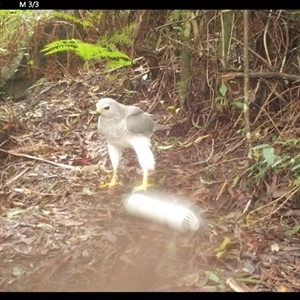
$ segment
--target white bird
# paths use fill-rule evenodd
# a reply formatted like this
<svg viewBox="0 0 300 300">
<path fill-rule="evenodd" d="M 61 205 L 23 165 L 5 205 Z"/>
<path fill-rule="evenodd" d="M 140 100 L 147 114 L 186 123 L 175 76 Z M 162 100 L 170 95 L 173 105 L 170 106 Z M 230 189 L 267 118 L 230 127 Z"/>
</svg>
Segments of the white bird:
<svg viewBox="0 0 300 300">
<path fill-rule="evenodd" d="M 155 131 L 169 129 L 167 126 L 161 125 L 154 122 L 150 115 L 146 113 L 136 106 L 128 106 L 121 104 L 110 98 L 99 99 L 96 105 L 96 110 L 100 115 L 98 121 L 98 131 L 106 138 L 109 154 L 113 169 L 113 175 L 108 187 L 114 187 L 117 183 L 117 171 L 122 155 L 123 150 L 126 148 L 132 148 L 136 153 L 139 162 L 143 170 L 143 180 L 141 185 L 134 188 L 134 191 L 145 190 L 147 189 L 147 184 L 148 172 L 155 169 L 155 162 L 153 154 L 151 150 L 151 136 Z"/>
</svg>

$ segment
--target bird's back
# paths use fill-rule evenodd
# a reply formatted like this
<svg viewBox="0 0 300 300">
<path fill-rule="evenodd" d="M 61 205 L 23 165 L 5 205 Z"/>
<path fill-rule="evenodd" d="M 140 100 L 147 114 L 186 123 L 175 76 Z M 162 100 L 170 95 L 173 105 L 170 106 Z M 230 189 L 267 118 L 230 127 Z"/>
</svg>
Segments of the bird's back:
<svg viewBox="0 0 300 300">
<path fill-rule="evenodd" d="M 134 106 L 129 106 L 121 105 L 124 107 L 124 111 L 126 111 L 127 124 L 127 128 L 130 132 L 138 134 L 142 134 L 147 136 L 150 137 L 156 131 L 169 129 L 169 127 L 157 123 L 152 119 L 151 115 L 143 111 L 139 108 Z"/>
<path fill-rule="evenodd" d="M 136 149 L 141 144 L 150 146 L 150 138 L 154 131 L 168 128 L 166 127 L 155 123 L 149 114 L 144 112 L 139 108 L 135 106 L 128 106 L 118 103 L 109 101 L 105 106 L 110 106 L 111 110 L 108 111 L 112 113 L 105 113 L 99 117 L 98 126 L 99 132 L 105 136 L 107 142 L 119 148 L 126 148 L 130 147 Z M 102 105 L 105 110 L 104 104 Z"/>
<path fill-rule="evenodd" d="M 136 143 L 137 139 L 142 138 L 142 139 L 149 138 L 150 143 L 150 135 L 142 135 L 132 132 L 128 131 L 126 124 L 126 120 L 121 118 L 114 118 L 114 120 L 108 120 L 104 118 L 100 117 L 99 123 L 98 124 L 98 128 L 101 134 L 103 134 L 107 141 L 111 144 L 119 148 L 135 148 Z"/>
</svg>

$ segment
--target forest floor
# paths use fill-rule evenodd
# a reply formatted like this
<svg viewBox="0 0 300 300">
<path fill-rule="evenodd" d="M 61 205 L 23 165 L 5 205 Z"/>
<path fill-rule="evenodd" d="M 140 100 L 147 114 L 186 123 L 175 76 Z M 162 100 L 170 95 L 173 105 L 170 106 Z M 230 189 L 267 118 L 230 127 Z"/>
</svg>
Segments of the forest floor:
<svg viewBox="0 0 300 300">
<path fill-rule="evenodd" d="M 93 82 L 76 80 L 57 84 L 44 83 L 33 88 L 26 100 L 13 104 L 13 110 L 18 119 L 7 141 L 1 145 L 0 189 L 0 291 L 300 291 L 299 236 L 297 224 L 300 212 L 295 203 L 286 202 L 279 206 L 274 195 L 266 195 L 263 188 L 247 187 L 245 173 L 247 162 L 243 137 L 230 124 L 209 131 L 207 136 L 201 136 L 196 128 L 191 128 L 186 137 L 175 137 L 173 132 L 160 132 L 153 137 L 153 147 L 156 159 L 156 171 L 150 175 L 153 185 L 145 194 L 156 195 L 159 199 L 185 205 L 199 216 L 203 222 L 199 230 L 193 234 L 182 234 L 170 228 L 127 214 L 121 202 L 132 193 L 132 188 L 141 183 L 142 176 L 139 164 L 133 151 L 125 151 L 118 179 L 124 184 L 111 189 L 99 187 L 100 182 L 107 182 L 111 176 L 111 166 L 104 139 L 97 132 L 97 116 L 94 112 L 97 98 L 92 91 Z M 162 116 L 169 113 L 160 103 L 158 108 L 151 113 L 160 118 L 160 123 L 167 125 Z"/>
</svg>

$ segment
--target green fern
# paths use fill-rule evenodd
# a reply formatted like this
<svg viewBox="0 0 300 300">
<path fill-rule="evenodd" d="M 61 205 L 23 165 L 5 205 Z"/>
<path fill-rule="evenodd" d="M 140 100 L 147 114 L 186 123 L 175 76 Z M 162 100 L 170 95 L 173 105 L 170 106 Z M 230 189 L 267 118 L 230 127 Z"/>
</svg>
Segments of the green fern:
<svg viewBox="0 0 300 300">
<path fill-rule="evenodd" d="M 47 55 L 60 52 L 73 50 L 74 51 L 76 50 L 77 46 L 74 40 L 60 40 L 51 43 L 45 46 L 41 51 L 41 52 L 45 52 L 45 55 Z"/>
<path fill-rule="evenodd" d="M 182 20 L 182 16 L 184 15 L 184 11 L 182 10 L 173 10 L 170 14 L 168 18 L 168 22 L 176 22 Z"/>
<path fill-rule="evenodd" d="M 107 34 L 101 37 L 98 42 L 98 45 L 105 47 L 113 51 L 117 50 L 116 44 L 130 45 L 132 44 L 132 40 L 131 35 L 136 25 L 135 23 L 132 23 L 122 29 L 122 32 L 116 32 L 111 36 L 107 35 Z"/>
<path fill-rule="evenodd" d="M 131 61 L 120 59 L 118 60 L 110 60 L 107 64 L 106 71 L 112 69 L 122 66 L 129 66 L 131 65 Z"/>
<path fill-rule="evenodd" d="M 65 20 L 69 21 L 82 25 L 84 27 L 94 26 L 90 20 L 82 20 L 70 14 L 66 13 L 59 12 L 55 11 L 50 14 L 55 17 L 61 18 Z"/>
<path fill-rule="evenodd" d="M 101 19 L 103 15 L 103 11 L 97 10 L 90 10 L 92 11 L 87 11 L 87 16 L 88 14 L 87 21 L 93 23 L 96 21 Z"/>
<path fill-rule="evenodd" d="M 118 51 L 112 51 L 104 47 L 83 42 L 79 40 L 73 39 L 71 40 L 61 40 L 53 42 L 45 46 L 41 52 L 43 52 L 47 55 L 65 51 L 74 51 L 76 54 L 78 56 L 86 61 L 89 61 L 95 59 L 105 59 L 109 60 L 108 66 L 114 65 L 114 67 L 119 66 L 129 66 L 131 63 L 130 59 L 125 53 Z"/>
</svg>

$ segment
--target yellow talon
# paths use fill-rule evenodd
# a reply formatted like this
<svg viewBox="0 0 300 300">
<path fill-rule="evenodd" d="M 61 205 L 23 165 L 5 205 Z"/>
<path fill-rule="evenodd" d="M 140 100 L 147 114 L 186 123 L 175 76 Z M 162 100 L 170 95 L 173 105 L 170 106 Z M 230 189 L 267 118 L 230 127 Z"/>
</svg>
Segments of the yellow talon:
<svg viewBox="0 0 300 300">
<path fill-rule="evenodd" d="M 101 181 L 99 185 L 100 189 L 106 188 L 107 187 L 107 183 L 106 183 L 102 181 Z"/>
<path fill-rule="evenodd" d="M 118 182 L 117 182 L 116 178 L 117 176 L 115 171 L 114 170 L 113 175 L 111 181 L 109 183 L 101 182 L 100 184 L 100 188 L 112 188 L 118 185 L 122 185 L 122 183 Z"/>
<path fill-rule="evenodd" d="M 149 186 L 148 183 L 148 171 L 146 170 L 144 170 L 143 175 L 143 180 L 142 184 L 138 186 L 133 189 L 133 192 L 142 191 L 146 191 L 148 186 Z"/>
<path fill-rule="evenodd" d="M 113 172 L 113 175 L 111 180 L 109 184 L 108 185 L 110 188 L 116 186 L 117 184 L 116 176 L 116 172 Z"/>
<path fill-rule="evenodd" d="M 146 191 L 147 189 L 147 183 L 146 185 L 142 184 L 143 185 L 140 185 L 134 188 L 133 191 L 133 192 L 142 191 Z"/>
</svg>

